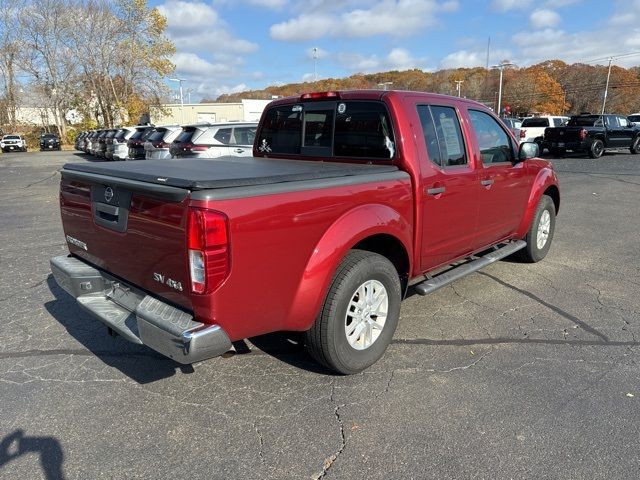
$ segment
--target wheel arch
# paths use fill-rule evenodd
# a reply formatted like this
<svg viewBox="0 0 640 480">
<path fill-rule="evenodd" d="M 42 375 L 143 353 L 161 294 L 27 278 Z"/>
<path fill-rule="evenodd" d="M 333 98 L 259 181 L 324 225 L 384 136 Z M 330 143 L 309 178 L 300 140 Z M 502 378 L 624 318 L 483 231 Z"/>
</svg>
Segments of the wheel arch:
<svg viewBox="0 0 640 480">
<path fill-rule="evenodd" d="M 388 206 L 379 204 L 370 204 L 357 207 L 349 211 L 336 220 L 325 232 L 318 242 L 302 273 L 292 304 L 282 329 L 304 331 L 311 327 L 317 316 L 338 266 L 349 251 L 353 249 L 359 249 L 377 253 L 388 258 L 397 270 L 404 289 L 408 283 L 411 270 L 412 246 L 413 231 L 410 219 L 405 218 L 397 211 Z"/>
<path fill-rule="evenodd" d="M 517 238 L 524 238 L 528 231 L 536 211 L 538 203 L 543 194 L 551 197 L 554 203 L 557 214 L 560 206 L 560 196 L 559 185 L 556 174 L 551 168 L 547 167 L 540 170 L 533 184 L 532 188 L 524 214 L 516 233 Z"/>
</svg>

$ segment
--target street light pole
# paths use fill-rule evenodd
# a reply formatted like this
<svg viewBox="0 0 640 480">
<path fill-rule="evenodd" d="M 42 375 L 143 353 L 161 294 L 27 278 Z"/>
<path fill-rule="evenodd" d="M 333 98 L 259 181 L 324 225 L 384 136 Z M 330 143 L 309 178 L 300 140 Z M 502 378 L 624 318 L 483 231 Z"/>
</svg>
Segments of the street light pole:
<svg viewBox="0 0 640 480">
<path fill-rule="evenodd" d="M 510 66 L 514 66 L 515 64 L 507 61 L 502 61 L 499 65 L 495 65 L 491 68 L 497 68 L 500 72 L 498 97 L 497 112 L 496 112 L 498 116 L 501 116 L 502 89 L 503 83 L 503 72 L 506 67 Z"/>
<path fill-rule="evenodd" d="M 458 95 L 458 97 L 461 97 L 461 84 L 465 81 L 461 80 L 455 80 L 454 83 L 456 83 L 456 87 Z"/>
<path fill-rule="evenodd" d="M 605 90 L 604 95 L 601 114 L 604 115 L 607 98 L 611 72 L 612 63 L 613 57 L 608 58 L 608 71 Z"/>
<path fill-rule="evenodd" d="M 180 83 L 179 84 L 179 90 L 181 106 L 181 124 L 184 124 L 184 107 L 183 86 L 183 82 L 187 80 L 180 78 L 171 78 L 168 80 L 172 81 Z"/>
<path fill-rule="evenodd" d="M 317 82 L 318 79 L 317 74 L 317 60 L 318 58 L 317 53 L 317 49 L 315 46 L 313 49 L 314 73 L 314 82 Z"/>
</svg>

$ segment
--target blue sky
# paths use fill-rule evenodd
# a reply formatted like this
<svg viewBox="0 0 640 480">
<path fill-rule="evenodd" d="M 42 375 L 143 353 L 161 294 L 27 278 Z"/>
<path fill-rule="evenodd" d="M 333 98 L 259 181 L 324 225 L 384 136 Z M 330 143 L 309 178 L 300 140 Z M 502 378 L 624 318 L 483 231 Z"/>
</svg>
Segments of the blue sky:
<svg viewBox="0 0 640 480">
<path fill-rule="evenodd" d="M 312 80 L 314 68 L 311 49 L 318 48 L 317 70 L 319 78 L 348 76 L 354 73 L 416 68 L 429 71 L 449 67 L 469 67 L 486 65 L 487 37 L 491 37 L 490 64 L 508 59 L 523 67 L 542 60 L 558 58 L 568 62 L 607 63 L 599 58 L 640 51 L 640 0 L 294 0 L 151 0 L 150 5 L 159 7 L 168 19 L 168 35 L 176 44 L 177 52 L 173 59 L 179 76 L 186 79 L 185 88 L 191 88 L 193 101 L 225 93 L 280 84 Z M 613 62 L 623 66 L 640 65 L 640 55 L 618 58 Z"/>
</svg>

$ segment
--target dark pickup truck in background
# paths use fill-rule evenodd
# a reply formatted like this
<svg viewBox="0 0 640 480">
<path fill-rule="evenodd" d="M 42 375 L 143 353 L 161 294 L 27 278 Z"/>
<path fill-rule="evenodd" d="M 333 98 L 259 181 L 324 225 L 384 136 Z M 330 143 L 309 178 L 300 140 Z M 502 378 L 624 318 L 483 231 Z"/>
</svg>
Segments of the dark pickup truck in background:
<svg viewBox="0 0 640 480">
<path fill-rule="evenodd" d="M 544 135 L 544 144 L 554 156 L 562 156 L 567 151 L 582 152 L 586 153 L 592 158 L 600 158 L 606 149 L 628 149 L 634 154 L 640 153 L 640 127 L 629 121 L 627 117 L 622 115 L 596 115 L 586 114 L 577 116 L 572 116 L 566 126 L 562 127 L 546 128 Z"/>
<path fill-rule="evenodd" d="M 267 107 L 259 124 L 252 157 L 224 157 L 217 159 L 179 159 L 118 163 L 71 163 L 62 170 L 60 199 L 63 227 L 70 254 L 50 260 L 55 281 L 84 308 L 115 332 L 135 343 L 144 344 L 181 363 L 191 363 L 225 353 L 237 341 L 275 331 L 305 331 L 305 342 L 312 356 L 327 367 L 344 374 L 362 371 L 382 356 L 392 338 L 399 318 L 401 301 L 410 286 L 422 296 L 515 252 L 526 261 L 537 262 L 546 256 L 551 244 L 560 198 L 557 178 L 551 163 L 537 158 L 538 145 L 518 142 L 497 117 L 483 105 L 465 99 L 424 93 L 368 90 L 316 93 L 276 100 Z"/>
</svg>

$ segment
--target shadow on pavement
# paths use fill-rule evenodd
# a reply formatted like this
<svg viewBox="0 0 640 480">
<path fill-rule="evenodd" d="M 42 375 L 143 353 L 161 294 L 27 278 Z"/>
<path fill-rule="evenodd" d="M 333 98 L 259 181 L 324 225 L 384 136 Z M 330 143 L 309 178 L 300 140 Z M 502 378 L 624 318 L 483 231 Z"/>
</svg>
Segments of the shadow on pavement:
<svg viewBox="0 0 640 480">
<path fill-rule="evenodd" d="M 23 430 L 18 429 L 3 438 L 0 442 L 0 477 L 2 468 L 11 461 L 23 455 L 34 453 L 39 454 L 44 476 L 47 480 L 60 480 L 64 479 L 62 468 L 64 454 L 60 443 L 55 437 L 44 437 L 26 436 Z"/>
<path fill-rule="evenodd" d="M 138 383 L 145 384 L 173 376 L 178 369 L 183 373 L 192 373 L 194 368 L 189 365 L 182 365 L 144 346 L 132 344 L 121 338 L 108 336 L 107 327 L 80 308 L 74 299 L 58 286 L 51 273 L 47 278 L 47 284 L 55 300 L 45 303 L 45 308 L 75 339 L 106 364 L 117 369 Z"/>
</svg>

